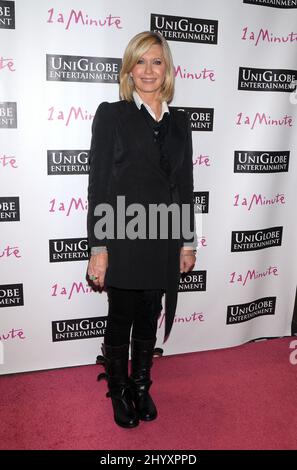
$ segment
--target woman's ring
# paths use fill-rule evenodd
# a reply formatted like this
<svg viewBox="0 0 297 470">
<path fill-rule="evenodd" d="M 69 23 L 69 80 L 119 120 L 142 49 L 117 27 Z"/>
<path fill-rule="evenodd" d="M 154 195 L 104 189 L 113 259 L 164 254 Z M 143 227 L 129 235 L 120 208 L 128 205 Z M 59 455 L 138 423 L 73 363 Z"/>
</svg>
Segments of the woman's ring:
<svg viewBox="0 0 297 470">
<path fill-rule="evenodd" d="M 98 277 L 93 275 L 91 275 L 89 276 L 91 280 L 95 280 L 99 278 Z"/>
</svg>

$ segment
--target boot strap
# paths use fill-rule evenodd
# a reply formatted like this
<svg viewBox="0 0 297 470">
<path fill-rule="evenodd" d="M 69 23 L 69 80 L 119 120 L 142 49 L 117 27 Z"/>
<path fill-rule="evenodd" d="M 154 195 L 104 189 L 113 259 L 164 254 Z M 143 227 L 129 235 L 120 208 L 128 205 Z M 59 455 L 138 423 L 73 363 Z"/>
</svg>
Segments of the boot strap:
<svg viewBox="0 0 297 470">
<path fill-rule="evenodd" d="M 105 362 L 105 357 L 102 355 L 98 355 L 96 358 L 96 364 L 105 366 L 106 360 Z"/>
<path fill-rule="evenodd" d="M 111 398 L 118 398 L 120 399 L 125 398 L 125 395 L 130 393 L 130 387 L 127 383 L 127 385 L 124 385 L 119 388 L 117 388 L 111 389 L 107 392 L 106 397 Z"/>
<path fill-rule="evenodd" d="M 108 379 L 108 377 L 107 373 L 103 372 L 104 373 L 100 373 L 97 378 L 97 381 L 106 380 Z"/>
<path fill-rule="evenodd" d="M 159 347 L 155 348 L 154 347 L 153 356 L 154 357 L 161 357 L 163 356 L 163 352 L 164 352 L 162 348 L 157 348 Z"/>
<path fill-rule="evenodd" d="M 133 390 L 139 394 L 143 394 L 148 393 L 149 390 L 153 382 L 151 381 L 153 380 L 142 379 L 144 378 L 138 379 L 133 379 L 133 377 L 131 377 L 132 386 L 132 390 Z M 138 380 L 141 380 L 141 382 L 136 381 Z"/>
</svg>

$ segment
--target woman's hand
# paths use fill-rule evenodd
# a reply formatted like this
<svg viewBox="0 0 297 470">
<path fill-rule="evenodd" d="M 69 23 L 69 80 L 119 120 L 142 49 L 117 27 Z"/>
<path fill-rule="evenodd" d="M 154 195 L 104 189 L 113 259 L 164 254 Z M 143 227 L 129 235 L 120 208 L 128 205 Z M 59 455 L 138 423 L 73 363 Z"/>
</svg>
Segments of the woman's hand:
<svg viewBox="0 0 297 470">
<path fill-rule="evenodd" d="M 88 275 L 89 277 L 95 285 L 100 287 L 102 289 L 104 285 L 104 282 L 106 270 L 108 266 L 108 255 L 107 251 L 103 251 L 95 255 L 91 255 L 88 266 Z"/>
<path fill-rule="evenodd" d="M 195 265 L 196 260 L 196 256 L 194 250 L 190 249 L 181 248 L 180 255 L 180 272 L 182 273 L 186 273 L 192 270 Z"/>
</svg>

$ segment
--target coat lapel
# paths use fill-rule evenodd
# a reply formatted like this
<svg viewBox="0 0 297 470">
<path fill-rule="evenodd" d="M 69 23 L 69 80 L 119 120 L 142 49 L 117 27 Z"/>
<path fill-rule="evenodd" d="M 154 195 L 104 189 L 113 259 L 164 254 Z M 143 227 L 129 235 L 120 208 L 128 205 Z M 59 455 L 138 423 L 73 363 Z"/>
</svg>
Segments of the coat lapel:
<svg viewBox="0 0 297 470">
<path fill-rule="evenodd" d="M 165 147 L 167 150 L 170 159 L 171 167 L 171 175 L 173 175 L 182 159 L 185 146 L 185 139 L 186 137 L 185 130 L 182 125 L 182 121 L 179 117 L 178 113 L 170 109 L 170 116 L 169 127 L 168 132 L 165 138 Z"/>
</svg>

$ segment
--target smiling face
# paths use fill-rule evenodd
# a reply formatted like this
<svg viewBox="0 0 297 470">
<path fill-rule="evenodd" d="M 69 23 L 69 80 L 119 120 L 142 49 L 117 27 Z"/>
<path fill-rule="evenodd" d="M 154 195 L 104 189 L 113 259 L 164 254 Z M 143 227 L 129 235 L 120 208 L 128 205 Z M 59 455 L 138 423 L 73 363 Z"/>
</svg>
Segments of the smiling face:
<svg viewBox="0 0 297 470">
<path fill-rule="evenodd" d="M 139 59 L 131 71 L 134 83 L 135 89 L 139 95 L 143 98 L 149 94 L 159 95 L 165 79 L 166 71 L 166 67 L 162 47 L 156 43 Z"/>
</svg>

